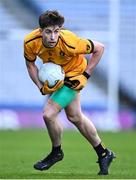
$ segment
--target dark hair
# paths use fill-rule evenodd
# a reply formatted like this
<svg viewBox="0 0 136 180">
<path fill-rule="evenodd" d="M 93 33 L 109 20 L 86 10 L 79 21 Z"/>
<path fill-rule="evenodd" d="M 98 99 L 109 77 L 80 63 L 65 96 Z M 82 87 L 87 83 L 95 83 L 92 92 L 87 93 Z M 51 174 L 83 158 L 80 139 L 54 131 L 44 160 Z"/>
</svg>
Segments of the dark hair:
<svg viewBox="0 0 136 180">
<path fill-rule="evenodd" d="M 50 12 L 49 10 L 45 12 L 39 16 L 39 25 L 41 29 L 42 27 L 42 29 L 49 26 L 53 26 L 58 25 L 60 27 L 62 26 L 64 22 L 64 18 L 63 16 L 59 14 L 59 12 L 55 10 L 51 11 Z"/>
</svg>

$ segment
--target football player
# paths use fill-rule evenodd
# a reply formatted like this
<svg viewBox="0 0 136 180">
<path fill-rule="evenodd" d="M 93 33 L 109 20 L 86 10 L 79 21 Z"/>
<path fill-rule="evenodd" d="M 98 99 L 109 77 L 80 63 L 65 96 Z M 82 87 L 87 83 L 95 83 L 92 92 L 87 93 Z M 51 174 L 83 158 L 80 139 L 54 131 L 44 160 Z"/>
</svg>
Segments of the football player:
<svg viewBox="0 0 136 180">
<path fill-rule="evenodd" d="M 115 157 L 115 154 L 109 149 L 102 145 L 102 141 L 99 136 L 96 129 L 91 120 L 86 117 L 83 113 L 81 109 L 80 100 L 80 92 L 86 85 L 88 80 L 93 72 L 94 69 L 100 60 L 103 54 L 104 50 L 104 45 L 99 42 L 95 42 L 89 39 L 84 39 L 78 36 L 72 32 L 66 29 L 62 29 L 64 22 L 64 17 L 57 11 L 47 11 L 40 15 L 39 20 L 39 27 L 26 36 L 24 40 L 24 56 L 26 61 L 26 65 L 29 75 L 40 91 L 44 95 L 50 94 L 46 105 L 43 111 L 43 118 L 45 122 L 52 144 L 52 148 L 50 153 L 42 160 L 34 164 L 34 168 L 38 170 L 46 170 L 48 169 L 57 162 L 63 159 L 64 156 L 63 149 L 61 146 L 62 127 L 58 120 L 57 116 L 62 109 L 64 109 L 68 120 L 76 126 L 80 132 L 88 141 L 94 149 L 98 156 L 98 163 L 100 169 L 98 173 L 100 175 L 107 175 L 109 167 L 112 161 Z M 48 62 L 52 62 L 58 64 L 62 66 L 65 72 L 65 76 L 66 76 L 64 81 L 58 81 L 54 87 L 50 88 L 48 86 L 48 81 L 43 84 L 39 81 L 38 76 L 38 69 L 35 63 L 37 57 L 41 58 L 44 63 Z M 87 54 L 91 54 L 90 59 L 88 63 L 84 55 Z"/>
</svg>

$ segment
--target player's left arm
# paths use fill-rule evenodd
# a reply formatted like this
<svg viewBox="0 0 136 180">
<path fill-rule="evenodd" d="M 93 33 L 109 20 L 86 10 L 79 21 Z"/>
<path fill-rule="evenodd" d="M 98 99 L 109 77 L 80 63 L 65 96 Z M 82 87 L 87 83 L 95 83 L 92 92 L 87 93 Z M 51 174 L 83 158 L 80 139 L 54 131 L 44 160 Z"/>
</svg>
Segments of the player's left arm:
<svg viewBox="0 0 136 180">
<path fill-rule="evenodd" d="M 104 45 L 98 42 L 93 41 L 93 43 L 91 40 L 91 43 L 93 47 L 92 51 L 91 52 L 90 58 L 87 66 L 84 72 L 83 73 L 83 74 L 70 78 L 70 79 L 73 83 L 72 84 L 72 88 L 76 90 L 80 90 L 85 87 L 85 86 L 87 83 L 87 81 L 91 75 L 94 69 L 99 62 L 101 58 L 104 51 Z"/>
<path fill-rule="evenodd" d="M 103 54 L 104 50 L 104 45 L 101 43 L 94 41 L 93 40 L 94 48 L 94 49 L 91 56 L 90 57 L 87 67 L 85 71 L 90 77 L 94 69 L 99 62 Z"/>
</svg>

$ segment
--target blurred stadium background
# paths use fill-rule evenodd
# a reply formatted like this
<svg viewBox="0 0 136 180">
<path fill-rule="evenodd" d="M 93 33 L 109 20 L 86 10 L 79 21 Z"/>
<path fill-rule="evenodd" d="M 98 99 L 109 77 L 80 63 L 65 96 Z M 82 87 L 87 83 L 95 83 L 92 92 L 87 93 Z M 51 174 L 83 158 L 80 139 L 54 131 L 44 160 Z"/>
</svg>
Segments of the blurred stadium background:
<svg viewBox="0 0 136 180">
<path fill-rule="evenodd" d="M 23 42 L 24 36 L 32 30 L 38 27 L 38 18 L 41 13 L 49 9 L 51 10 L 56 9 L 60 11 L 65 17 L 65 27 L 73 31 L 83 37 L 102 42 L 105 46 L 105 51 L 104 55 L 89 81 L 88 85 L 81 93 L 81 101 L 83 110 L 87 116 L 91 117 L 98 130 L 109 131 L 127 130 L 136 128 L 136 55 L 136 0 L 130 0 L 68 0 L 70 1 L 56 0 L 0 0 L 0 129 L 40 128 L 45 126 L 42 119 L 42 108 L 46 98 L 41 95 L 36 87 L 30 79 L 26 70 L 23 54 Z M 66 119 L 63 111 L 60 116 L 65 128 L 74 128 Z M 36 65 L 40 66 L 41 62 L 38 60 Z"/>
</svg>

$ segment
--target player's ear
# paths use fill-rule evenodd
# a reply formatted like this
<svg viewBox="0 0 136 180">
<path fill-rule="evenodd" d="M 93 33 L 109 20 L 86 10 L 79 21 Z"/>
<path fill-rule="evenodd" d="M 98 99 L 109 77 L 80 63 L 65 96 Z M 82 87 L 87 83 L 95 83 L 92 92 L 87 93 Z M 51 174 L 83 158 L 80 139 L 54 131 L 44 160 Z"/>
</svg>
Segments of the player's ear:
<svg viewBox="0 0 136 180">
<path fill-rule="evenodd" d="M 67 29 L 61 26 L 60 29 L 61 30 L 65 30 Z"/>
</svg>

